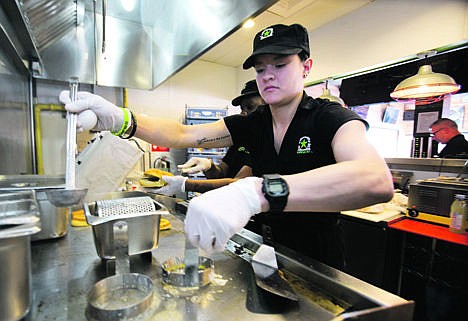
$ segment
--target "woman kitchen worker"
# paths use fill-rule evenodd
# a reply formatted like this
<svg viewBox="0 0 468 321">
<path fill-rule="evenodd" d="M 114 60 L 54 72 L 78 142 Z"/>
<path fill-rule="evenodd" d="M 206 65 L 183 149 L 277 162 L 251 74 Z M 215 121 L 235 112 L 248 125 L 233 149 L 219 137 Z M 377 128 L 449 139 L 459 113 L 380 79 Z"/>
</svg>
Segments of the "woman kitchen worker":
<svg viewBox="0 0 468 321">
<path fill-rule="evenodd" d="M 123 137 L 133 135 L 157 145 L 179 148 L 196 147 L 210 148 L 237 145 L 246 146 L 251 153 L 253 170 L 256 177 L 248 177 L 223 187 L 205 193 L 190 201 L 185 221 L 185 233 L 193 244 L 208 252 L 222 251 L 228 239 L 245 225 L 253 215 L 265 212 L 281 213 L 286 218 L 294 216 L 289 212 L 306 212 L 302 216 L 314 217 L 331 215 L 340 211 L 354 209 L 390 200 L 393 195 L 393 186 L 390 173 L 386 164 L 366 138 L 366 123 L 353 112 L 327 100 L 312 99 L 303 92 L 303 79 L 310 71 L 312 62 L 309 56 L 308 36 L 305 27 L 295 24 L 290 26 L 275 25 L 262 30 L 255 36 L 252 55 L 244 62 L 244 69 L 254 66 L 260 94 L 268 105 L 246 116 L 234 115 L 209 124 L 187 126 L 172 120 L 151 117 L 143 114 L 131 115 L 128 110 L 117 107 L 99 96 L 84 92 L 78 93 L 76 102 L 69 101 L 67 92 L 62 92 L 60 97 L 67 110 L 80 113 L 89 109 L 98 117 L 94 130 L 110 130 Z M 295 243 L 300 243 L 306 236 L 295 233 Z M 281 228 L 293 230 L 298 227 L 288 225 Z M 78 115 L 78 126 L 83 125 Z M 310 243 L 305 246 L 315 246 Z"/>
</svg>

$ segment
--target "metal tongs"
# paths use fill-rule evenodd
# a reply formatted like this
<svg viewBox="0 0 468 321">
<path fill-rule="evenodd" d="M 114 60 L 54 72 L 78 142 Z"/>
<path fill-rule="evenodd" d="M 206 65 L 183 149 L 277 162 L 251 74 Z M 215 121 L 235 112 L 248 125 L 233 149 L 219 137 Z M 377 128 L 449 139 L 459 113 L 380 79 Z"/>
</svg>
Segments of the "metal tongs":
<svg viewBox="0 0 468 321">
<path fill-rule="evenodd" d="M 67 111 L 67 134 L 66 147 L 67 153 L 66 158 L 65 189 L 59 189 L 47 191 L 47 197 L 52 204 L 58 207 L 68 207 L 74 205 L 79 204 L 87 193 L 87 189 L 77 189 L 75 185 L 75 173 L 76 141 L 76 134 L 77 114 Z M 70 97 L 71 101 L 75 101 L 77 97 L 78 87 L 79 81 L 78 77 L 71 77 L 69 82 L 70 90 Z"/>
</svg>

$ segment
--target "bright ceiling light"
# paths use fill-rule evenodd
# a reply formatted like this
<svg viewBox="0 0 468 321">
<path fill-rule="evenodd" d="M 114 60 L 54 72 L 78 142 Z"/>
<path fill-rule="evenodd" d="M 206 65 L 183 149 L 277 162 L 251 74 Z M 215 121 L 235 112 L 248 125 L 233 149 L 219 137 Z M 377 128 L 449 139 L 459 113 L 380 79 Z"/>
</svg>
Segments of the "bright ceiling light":
<svg viewBox="0 0 468 321">
<path fill-rule="evenodd" d="M 128 12 L 130 12 L 134 10 L 135 6 L 136 5 L 135 0 L 121 0 L 122 7 Z"/>
<path fill-rule="evenodd" d="M 397 85 L 395 89 L 389 96 L 398 101 L 414 101 L 416 105 L 420 105 L 427 104 L 439 101 L 443 99 L 445 95 L 454 93 L 460 90 L 461 86 L 457 84 L 453 78 L 448 75 L 440 73 L 433 73 L 431 65 L 422 65 L 419 69 L 417 74 L 405 79 Z M 426 58 L 433 51 L 420 54 L 419 55 L 424 54 Z"/>
<path fill-rule="evenodd" d="M 254 19 L 248 19 L 247 21 L 243 23 L 242 27 L 247 29 L 248 28 L 252 28 L 255 24 L 256 23 L 252 20 Z"/>
</svg>

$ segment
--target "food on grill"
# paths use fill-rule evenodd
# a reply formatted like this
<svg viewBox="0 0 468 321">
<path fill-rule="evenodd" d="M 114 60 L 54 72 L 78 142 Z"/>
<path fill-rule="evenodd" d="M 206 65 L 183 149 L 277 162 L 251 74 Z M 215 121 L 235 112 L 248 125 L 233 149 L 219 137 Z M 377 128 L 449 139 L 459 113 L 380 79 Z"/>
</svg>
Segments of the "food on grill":
<svg viewBox="0 0 468 321">
<path fill-rule="evenodd" d="M 81 227 L 88 226 L 88 224 L 86 220 L 84 210 L 78 210 L 72 212 L 72 218 L 71 225 L 75 227 Z"/>
<path fill-rule="evenodd" d="M 171 224 L 169 220 L 162 218 L 160 220 L 160 230 L 169 230 L 171 228 Z"/>
<path fill-rule="evenodd" d="M 168 176 L 173 176 L 173 174 L 159 169 L 153 168 L 149 169 L 144 172 L 144 177 L 139 180 L 140 185 L 143 187 L 159 188 L 165 186 L 167 183 L 163 180 L 161 178 L 163 175 Z"/>
</svg>

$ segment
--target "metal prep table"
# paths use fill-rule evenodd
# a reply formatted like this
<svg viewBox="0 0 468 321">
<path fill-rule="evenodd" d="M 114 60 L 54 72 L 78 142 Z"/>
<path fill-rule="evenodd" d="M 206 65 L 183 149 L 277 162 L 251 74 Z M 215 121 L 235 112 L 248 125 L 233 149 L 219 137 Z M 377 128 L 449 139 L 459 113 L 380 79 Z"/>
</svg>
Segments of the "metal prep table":
<svg viewBox="0 0 468 321">
<path fill-rule="evenodd" d="M 359 316 L 359 320 L 412 320 L 414 303 L 403 299 L 315 261 L 297 257 L 294 253 L 277 253 L 278 265 L 289 280 L 293 280 L 293 287 L 299 295 L 299 302 L 289 301 L 265 292 L 257 287 L 250 264 L 242 258 L 258 247 L 258 240 L 249 232 L 244 230 L 230 241 L 225 252 L 209 256 L 214 260 L 216 276 L 214 282 L 191 296 L 185 296 L 177 290 L 162 284 L 160 266 L 163 261 L 170 257 L 183 255 L 185 238 L 183 232 L 182 214 L 177 211 L 177 199 L 166 197 L 154 196 L 155 199 L 165 205 L 172 214 L 167 217 L 172 223 L 172 229 L 160 233 L 159 247 L 151 253 L 132 256 L 130 262 L 132 272 L 144 273 L 152 278 L 155 285 L 155 297 L 148 320 L 344 320 L 354 315 Z M 85 320 L 86 294 L 95 282 L 113 274 L 113 262 L 101 260 L 95 251 L 91 227 L 70 228 L 68 234 L 63 238 L 32 243 L 32 275 L 33 289 L 31 310 L 23 321 L 78 320 Z M 335 313 L 326 307 L 331 302 L 343 307 L 347 310 L 335 318 Z M 322 302 L 324 297 L 331 301 Z M 317 298 L 314 293 L 320 294 Z"/>
</svg>

